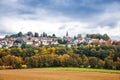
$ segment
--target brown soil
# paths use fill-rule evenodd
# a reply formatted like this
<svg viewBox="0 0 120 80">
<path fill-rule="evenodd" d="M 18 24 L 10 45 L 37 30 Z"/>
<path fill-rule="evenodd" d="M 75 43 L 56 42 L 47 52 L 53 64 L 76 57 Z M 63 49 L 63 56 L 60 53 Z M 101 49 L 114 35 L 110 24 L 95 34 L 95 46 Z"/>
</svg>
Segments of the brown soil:
<svg viewBox="0 0 120 80">
<path fill-rule="evenodd" d="M 120 74 L 108 73 L 92 72 L 88 72 L 72 71 L 54 71 L 40 70 L 26 69 L 23 69 L 19 70 L 0 70 L 0 80 L 120 80 Z"/>
</svg>

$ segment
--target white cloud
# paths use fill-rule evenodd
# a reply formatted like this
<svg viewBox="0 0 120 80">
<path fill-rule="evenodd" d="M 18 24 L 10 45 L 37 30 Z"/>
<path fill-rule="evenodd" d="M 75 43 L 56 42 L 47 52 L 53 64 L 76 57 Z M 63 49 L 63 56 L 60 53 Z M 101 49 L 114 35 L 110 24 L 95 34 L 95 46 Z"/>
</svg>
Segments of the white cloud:
<svg viewBox="0 0 120 80">
<path fill-rule="evenodd" d="M 114 3 L 106 6 L 104 10 L 99 14 L 86 18 L 84 22 L 83 23 L 82 18 L 77 19 L 69 16 L 70 17 L 63 15 L 65 14 L 60 14 L 58 15 L 48 9 L 44 8 L 37 7 L 34 9 L 33 7 L 31 10 L 30 7 L 22 4 L 17 0 L 2 0 L 2 3 L 13 8 L 13 12 L 7 11 L 11 13 L 8 13 L 10 15 L 1 16 L 0 25 L 0 32 L 12 33 L 16 33 L 20 31 L 24 32 L 25 33 L 29 31 L 43 33 L 41 32 L 46 32 L 49 34 L 55 33 L 56 35 L 60 36 L 64 36 L 67 31 L 69 32 L 70 36 L 72 36 L 76 35 L 80 33 L 82 34 L 93 33 L 102 33 L 102 34 L 106 33 L 112 37 L 116 36 L 116 37 L 120 38 L 120 14 L 120 7 L 118 3 Z M 55 1 L 56 5 L 61 3 L 63 5 L 67 5 L 66 1 L 67 2 L 70 3 L 71 0 L 61 0 L 63 1 L 57 0 L 52 0 Z M 24 12 L 21 14 L 18 13 L 18 9 L 23 9 L 23 10 L 27 11 L 27 9 L 30 9 L 31 11 L 33 13 L 24 13 Z M 110 26 L 105 23 L 113 23 L 111 22 L 115 22 L 115 24 L 114 26 Z M 3 13 L 6 14 L 8 14 L 7 13 Z M 77 15 L 77 14 L 78 13 L 74 14 Z M 103 25 L 104 24 L 106 25 Z"/>
<path fill-rule="evenodd" d="M 20 31 L 24 32 L 25 33 L 29 31 L 43 33 L 41 32 L 46 32 L 50 34 L 55 33 L 59 35 L 57 36 L 63 36 L 66 32 L 67 31 L 71 32 L 71 36 L 73 36 L 77 34 L 79 32 L 76 32 L 82 30 L 82 28 L 87 26 L 87 24 L 79 22 L 74 21 L 76 22 L 70 21 L 66 22 L 60 21 L 60 20 L 58 17 L 59 21 L 54 21 L 54 18 L 53 21 L 51 17 L 51 20 L 33 20 L 25 19 L 27 20 L 17 18 L 15 17 L 10 17 L 12 18 L 8 17 L 10 18 L 6 17 L 8 18 L 4 18 L 2 21 L 3 28 L 0 28 L 7 32 L 12 32 L 16 33 Z M 63 26 L 67 29 L 63 30 L 61 30 L 58 28 L 62 26 Z M 72 34 L 73 33 L 75 34 Z"/>
<path fill-rule="evenodd" d="M 2 21 L 4 26 L 4 29 L 7 30 L 8 30 L 12 32 L 16 32 L 21 31 L 21 30 L 25 32 L 28 31 L 34 31 L 32 32 L 36 31 L 40 31 L 38 30 L 44 31 L 49 29 L 46 28 L 51 27 L 52 27 L 52 30 L 56 29 L 55 25 L 56 26 L 57 26 L 57 22 L 56 24 L 54 23 L 49 22 L 45 21 L 35 20 L 26 20 L 15 18 L 7 18 Z"/>
</svg>

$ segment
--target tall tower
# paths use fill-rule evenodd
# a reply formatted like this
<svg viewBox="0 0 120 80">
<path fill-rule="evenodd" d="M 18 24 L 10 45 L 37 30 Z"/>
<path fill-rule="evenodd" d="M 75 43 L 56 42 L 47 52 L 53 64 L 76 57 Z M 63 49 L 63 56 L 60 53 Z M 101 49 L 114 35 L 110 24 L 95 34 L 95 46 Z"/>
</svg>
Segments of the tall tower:
<svg viewBox="0 0 120 80">
<path fill-rule="evenodd" d="M 69 36 L 67 31 L 66 33 L 66 37 L 68 37 Z"/>
</svg>

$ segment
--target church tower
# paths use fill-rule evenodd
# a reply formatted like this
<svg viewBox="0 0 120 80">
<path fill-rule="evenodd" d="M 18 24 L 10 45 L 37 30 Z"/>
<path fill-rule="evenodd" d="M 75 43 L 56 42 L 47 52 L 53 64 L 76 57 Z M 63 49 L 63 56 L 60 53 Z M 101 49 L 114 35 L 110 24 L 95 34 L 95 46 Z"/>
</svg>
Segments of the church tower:
<svg viewBox="0 0 120 80">
<path fill-rule="evenodd" d="M 67 31 L 66 33 L 66 37 L 70 36 L 69 35 Z"/>
</svg>

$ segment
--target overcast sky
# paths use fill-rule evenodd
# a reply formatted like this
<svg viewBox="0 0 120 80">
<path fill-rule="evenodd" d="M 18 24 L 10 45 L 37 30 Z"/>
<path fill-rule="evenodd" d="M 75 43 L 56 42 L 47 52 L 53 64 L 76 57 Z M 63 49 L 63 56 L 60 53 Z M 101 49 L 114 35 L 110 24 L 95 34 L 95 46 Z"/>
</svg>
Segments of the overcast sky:
<svg viewBox="0 0 120 80">
<path fill-rule="evenodd" d="M 0 0 L 0 36 L 5 36 L 3 35 L 17 33 L 21 30 L 24 34 L 25 33 L 29 31 L 36 32 L 40 33 L 45 32 L 49 34 L 55 33 L 58 36 L 64 36 L 68 30 L 70 36 L 73 36 L 78 34 L 82 34 L 84 35 L 90 33 L 99 33 L 103 34 L 106 33 L 113 39 L 119 39 L 120 41 L 120 0 Z"/>
</svg>

